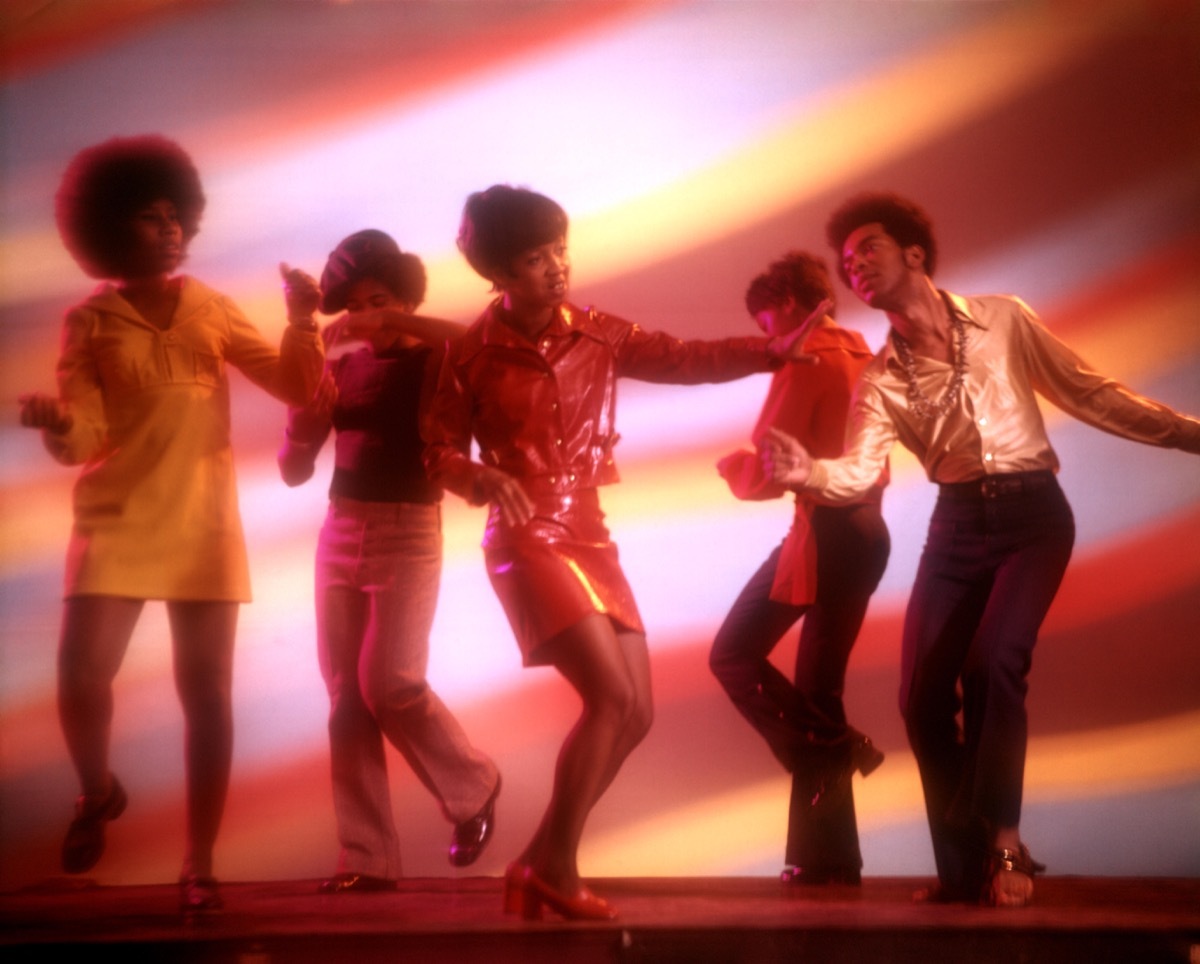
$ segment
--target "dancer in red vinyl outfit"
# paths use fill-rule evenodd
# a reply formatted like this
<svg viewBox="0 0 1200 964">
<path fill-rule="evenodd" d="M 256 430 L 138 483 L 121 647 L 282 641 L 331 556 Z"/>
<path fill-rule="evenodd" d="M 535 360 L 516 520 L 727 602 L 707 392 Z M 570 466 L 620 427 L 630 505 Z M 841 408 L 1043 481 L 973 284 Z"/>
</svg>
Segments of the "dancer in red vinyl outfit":
<svg viewBox="0 0 1200 964">
<path fill-rule="evenodd" d="M 600 510 L 597 487 L 616 482 L 614 406 L 617 377 L 679 383 L 722 381 L 776 368 L 798 351 L 803 331 L 783 339 L 739 338 L 713 342 L 685 342 L 568 301 L 567 215 L 555 201 L 529 190 L 496 185 L 467 199 L 458 244 L 471 265 L 499 294 L 462 339 L 451 345 L 428 416 L 426 460 L 432 479 L 475 505 L 491 505 L 483 543 L 488 574 L 513 628 L 526 665 L 552 665 L 580 695 L 584 710 L 559 752 L 551 801 L 535 834 L 506 876 L 506 909 L 536 918 L 545 905 L 567 918 L 605 919 L 615 916 L 614 908 L 583 885 L 577 865 L 577 850 L 587 817 L 652 723 L 650 664 L 643 624 Z M 479 444 L 480 462 L 469 457 L 472 438 Z"/>
</svg>

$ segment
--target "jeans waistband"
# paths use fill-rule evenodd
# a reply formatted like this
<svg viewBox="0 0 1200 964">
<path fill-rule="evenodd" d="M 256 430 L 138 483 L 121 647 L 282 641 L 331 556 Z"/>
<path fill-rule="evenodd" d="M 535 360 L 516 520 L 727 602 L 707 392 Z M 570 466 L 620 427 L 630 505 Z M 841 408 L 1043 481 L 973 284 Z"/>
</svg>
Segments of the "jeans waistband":
<svg viewBox="0 0 1200 964">
<path fill-rule="evenodd" d="M 381 521 L 400 521 L 417 518 L 440 518 L 440 503 L 434 503 L 394 502 L 396 503 L 363 501 L 335 494 L 330 496 L 330 505 L 339 512 L 359 518 Z"/>
<path fill-rule="evenodd" d="M 979 500 L 990 500 L 1023 495 L 1048 488 L 1055 484 L 1055 474 L 1049 470 L 1030 471 L 992 475 L 964 482 L 939 484 L 939 497 L 960 501 Z"/>
</svg>

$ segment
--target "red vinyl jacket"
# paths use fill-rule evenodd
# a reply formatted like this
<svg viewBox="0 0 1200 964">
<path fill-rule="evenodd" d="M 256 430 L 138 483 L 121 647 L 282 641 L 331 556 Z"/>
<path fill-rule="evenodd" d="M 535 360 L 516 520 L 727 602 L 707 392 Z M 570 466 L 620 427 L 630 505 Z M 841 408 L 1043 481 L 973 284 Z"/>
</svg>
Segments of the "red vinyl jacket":
<svg viewBox="0 0 1200 964">
<path fill-rule="evenodd" d="M 499 300 L 492 304 L 462 338 L 451 345 L 440 374 L 438 388 L 425 417 L 425 462 L 432 480 L 476 505 L 485 501 L 474 483 L 478 468 L 468 458 L 472 435 L 478 441 L 483 462 L 521 480 L 531 498 L 569 493 L 619 481 L 612 450 L 619 438 L 614 425 L 617 378 L 624 376 L 651 382 L 689 384 L 726 381 L 778 368 L 782 363 L 768 353 L 766 338 L 736 338 L 714 341 L 683 341 L 598 311 L 563 304 L 534 343 L 503 322 Z"/>
</svg>

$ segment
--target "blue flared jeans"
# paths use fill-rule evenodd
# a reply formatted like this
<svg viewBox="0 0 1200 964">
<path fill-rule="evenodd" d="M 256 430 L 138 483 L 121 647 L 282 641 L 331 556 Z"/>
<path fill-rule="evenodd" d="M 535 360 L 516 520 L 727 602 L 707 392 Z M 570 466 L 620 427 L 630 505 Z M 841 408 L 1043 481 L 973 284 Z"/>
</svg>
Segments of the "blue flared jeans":
<svg viewBox="0 0 1200 964">
<path fill-rule="evenodd" d="M 437 598 L 443 554 L 439 505 L 372 503 L 334 496 L 320 536 L 316 569 L 316 606 L 320 666 L 330 697 L 329 731 L 334 802 L 341 850 L 339 870 L 393 879 L 401 875 L 399 843 L 393 820 L 384 747 L 385 739 L 397 749 L 452 822 L 462 822 L 479 811 L 497 786 L 497 768 L 487 756 L 472 746 L 461 726 L 425 680 L 429 639 Z"/>
</svg>

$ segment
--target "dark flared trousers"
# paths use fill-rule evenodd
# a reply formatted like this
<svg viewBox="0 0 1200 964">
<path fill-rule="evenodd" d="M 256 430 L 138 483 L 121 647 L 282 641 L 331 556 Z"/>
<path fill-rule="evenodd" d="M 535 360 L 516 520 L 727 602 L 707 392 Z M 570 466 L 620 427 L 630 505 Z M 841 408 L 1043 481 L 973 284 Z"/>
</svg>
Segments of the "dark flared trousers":
<svg viewBox="0 0 1200 964">
<path fill-rule="evenodd" d="M 769 599 L 780 551 L 777 547 L 744 587 L 715 638 L 709 666 L 739 711 L 763 737 L 772 751 L 793 777 L 785 862 L 811 871 L 857 869 L 862 866 L 852 793 L 840 793 L 815 809 L 811 803 L 827 771 L 830 754 L 847 750 L 849 732 L 842 700 L 847 662 L 871 597 L 885 569 L 890 549 L 889 536 L 877 504 L 845 507 L 816 507 L 811 520 L 817 543 L 818 572 L 816 601 L 808 606 L 789 605 Z M 767 658 L 783 636 L 803 616 L 793 684 Z"/>
<path fill-rule="evenodd" d="M 901 711 L 920 772 L 939 879 L 949 893 L 971 898 L 982 883 L 984 846 L 993 828 L 1018 826 L 1020 819 L 1027 734 L 1025 700 L 1032 653 L 1041 626 L 1065 572 L 1074 542 L 1074 520 L 1069 506 L 1052 472 L 994 476 L 987 481 L 941 486 L 906 615 L 902 651 Z"/>
</svg>

